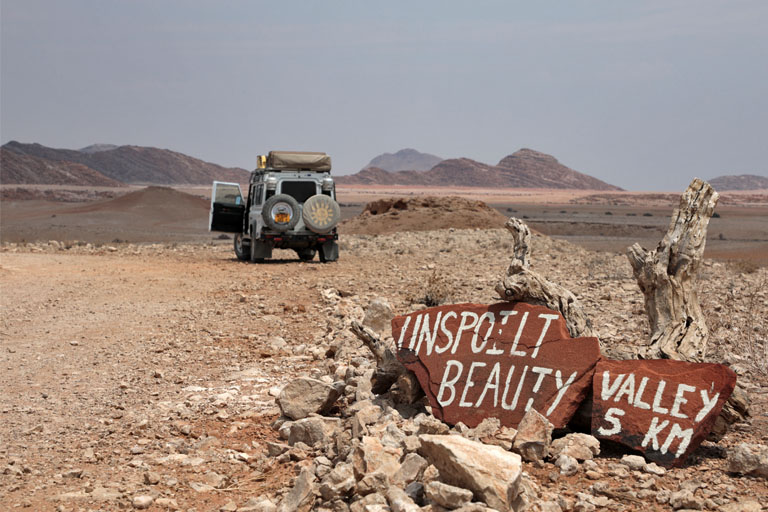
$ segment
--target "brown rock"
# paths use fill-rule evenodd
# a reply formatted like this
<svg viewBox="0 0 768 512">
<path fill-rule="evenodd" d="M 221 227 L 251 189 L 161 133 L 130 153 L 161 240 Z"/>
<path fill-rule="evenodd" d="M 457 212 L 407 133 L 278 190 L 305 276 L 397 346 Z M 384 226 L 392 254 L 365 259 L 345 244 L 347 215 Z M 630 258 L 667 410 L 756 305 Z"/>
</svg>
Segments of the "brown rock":
<svg viewBox="0 0 768 512">
<path fill-rule="evenodd" d="M 679 466 L 705 438 L 735 386 L 736 374 L 724 365 L 704 363 L 693 363 L 670 360 L 638 360 L 616 361 L 604 360 L 597 365 L 593 387 L 592 432 L 594 436 L 618 442 L 644 453 L 646 458 L 665 466 Z"/>
<path fill-rule="evenodd" d="M 594 338 L 570 338 L 562 315 L 545 307 L 506 302 L 490 305 L 460 304 L 427 309 L 392 319 L 393 334 L 398 350 L 397 357 L 407 368 L 415 373 L 428 398 L 435 416 L 450 424 L 462 422 L 471 427 L 477 426 L 484 418 L 497 417 L 503 426 L 516 427 L 527 411 L 533 408 L 541 412 L 556 428 L 565 427 L 589 389 L 595 365 L 600 358 L 598 340 Z"/>
</svg>

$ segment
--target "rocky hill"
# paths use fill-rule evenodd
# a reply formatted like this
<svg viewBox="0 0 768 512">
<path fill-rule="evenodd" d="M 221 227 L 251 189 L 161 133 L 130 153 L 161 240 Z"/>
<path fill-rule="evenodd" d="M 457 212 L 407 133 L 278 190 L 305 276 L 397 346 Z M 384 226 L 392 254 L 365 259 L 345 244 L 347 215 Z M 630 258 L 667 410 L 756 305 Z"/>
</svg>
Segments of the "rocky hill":
<svg viewBox="0 0 768 512">
<path fill-rule="evenodd" d="M 236 168 L 227 168 L 200 160 L 174 151 L 150 147 L 130 146 L 111 147 L 107 145 L 99 145 L 89 146 L 80 150 L 56 149 L 37 144 L 27 144 L 11 141 L 2 147 L 7 150 L 14 153 L 48 160 L 54 162 L 67 162 L 83 165 L 107 177 L 120 182 L 134 184 L 170 184 L 175 185 L 198 184 L 209 184 L 213 180 L 242 182 L 247 181 L 247 170 Z"/>
<path fill-rule="evenodd" d="M 486 187 L 528 188 L 582 189 L 589 190 L 621 190 L 620 188 L 564 166 L 555 157 L 525 148 L 503 158 L 496 166 L 465 158 L 443 160 L 428 171 L 420 172 L 407 171 L 389 172 L 383 169 L 365 169 L 353 175 L 336 178 L 340 184 L 377 185 L 459 186 Z"/>
<path fill-rule="evenodd" d="M 2 147 L 0 151 L 0 183 L 5 185 L 12 184 L 100 186 L 108 187 L 123 186 L 123 184 L 89 167 L 78 163 L 63 161 L 54 161 L 14 152 Z"/>
<path fill-rule="evenodd" d="M 393 172 L 406 170 L 421 171 L 429 170 L 443 160 L 443 158 L 427 153 L 423 153 L 411 148 L 407 148 L 393 153 L 384 153 L 372 159 L 368 165 L 363 169 L 374 168 L 379 168 L 384 170 Z"/>
<path fill-rule="evenodd" d="M 738 190 L 759 190 L 768 189 L 768 177 L 748 174 L 742 175 L 727 175 L 714 178 L 708 182 L 717 190 L 720 191 L 729 190 L 733 191 Z"/>
</svg>

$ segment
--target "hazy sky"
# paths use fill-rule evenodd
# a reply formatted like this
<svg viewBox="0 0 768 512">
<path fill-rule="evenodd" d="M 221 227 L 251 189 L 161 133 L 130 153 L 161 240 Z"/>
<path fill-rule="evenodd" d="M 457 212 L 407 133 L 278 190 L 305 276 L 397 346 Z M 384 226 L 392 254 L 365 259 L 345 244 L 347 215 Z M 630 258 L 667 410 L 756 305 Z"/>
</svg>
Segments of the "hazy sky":
<svg viewBox="0 0 768 512">
<path fill-rule="evenodd" d="M 356 172 L 377 154 L 410 147 L 447 158 L 464 156 L 491 164 L 524 146 L 554 155 L 565 165 L 631 190 L 682 190 L 694 175 L 707 179 L 722 174 L 768 174 L 768 3 L 764 1 L 585 1 L 581 2 L 441 1 L 217 1 L 1 0 L 0 138 L 75 149 L 97 142 L 164 147 L 227 166 L 255 167 L 256 155 L 272 149 L 320 150 L 332 155 L 337 174 Z"/>
</svg>

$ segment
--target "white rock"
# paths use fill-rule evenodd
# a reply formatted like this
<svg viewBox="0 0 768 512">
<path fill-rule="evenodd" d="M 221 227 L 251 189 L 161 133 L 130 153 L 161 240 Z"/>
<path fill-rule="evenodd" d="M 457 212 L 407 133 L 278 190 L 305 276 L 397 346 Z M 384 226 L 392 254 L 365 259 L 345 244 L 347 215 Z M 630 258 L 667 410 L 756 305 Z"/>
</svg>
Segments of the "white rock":
<svg viewBox="0 0 768 512">
<path fill-rule="evenodd" d="M 420 435 L 421 447 L 419 452 L 433 465 L 439 470 L 441 481 L 473 491 L 477 497 L 491 507 L 502 510 L 509 510 L 517 497 L 519 489 L 522 467 L 520 456 L 496 446 L 490 446 L 455 435 Z"/>
<path fill-rule="evenodd" d="M 449 509 L 456 509 L 470 502 L 473 496 L 472 492 L 466 489 L 450 485 L 437 481 L 429 482 L 425 487 L 425 495 L 432 502 Z"/>
<path fill-rule="evenodd" d="M 370 328 L 383 336 L 391 335 L 391 321 L 393 317 L 392 309 L 386 299 L 380 297 L 372 300 L 365 312 L 365 316 L 363 321 L 363 325 Z"/>
<path fill-rule="evenodd" d="M 145 495 L 138 495 L 133 498 L 132 503 L 133 507 L 137 509 L 145 509 L 149 508 L 152 504 L 154 500 L 153 496 Z"/>
<path fill-rule="evenodd" d="M 561 453 L 555 462 L 555 465 L 560 468 L 560 473 L 566 476 L 572 475 L 578 472 L 579 466 L 577 459 L 571 456 L 564 453 Z"/>
<path fill-rule="evenodd" d="M 646 461 L 642 456 L 636 455 L 624 455 L 621 460 L 621 463 L 633 470 L 640 470 L 646 465 Z"/>
<path fill-rule="evenodd" d="M 553 426 L 548 420 L 534 409 L 532 407 L 524 416 L 519 425 L 513 446 L 514 451 L 520 454 L 525 460 L 530 461 L 542 460 L 549 452 Z"/>
<path fill-rule="evenodd" d="M 746 474 L 768 478 L 768 446 L 756 444 L 742 443 L 728 451 L 727 457 L 728 461 L 728 470 L 735 473 Z"/>
<path fill-rule="evenodd" d="M 580 461 L 589 460 L 600 453 L 600 443 L 596 438 L 590 435 L 581 433 L 571 433 L 559 439 L 552 441 L 550 449 L 551 456 L 556 459 L 559 455 L 564 454 L 574 458 Z"/>
</svg>

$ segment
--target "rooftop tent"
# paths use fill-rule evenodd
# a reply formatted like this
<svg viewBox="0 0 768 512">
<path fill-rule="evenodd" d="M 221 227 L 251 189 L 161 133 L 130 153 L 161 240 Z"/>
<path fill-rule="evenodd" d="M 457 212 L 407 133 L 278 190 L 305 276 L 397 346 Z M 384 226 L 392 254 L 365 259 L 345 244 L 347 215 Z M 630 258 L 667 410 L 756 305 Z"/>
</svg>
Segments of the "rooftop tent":
<svg viewBox="0 0 768 512">
<path fill-rule="evenodd" d="M 329 155 L 321 152 L 301 152 L 279 151 L 270 151 L 267 157 L 266 167 L 276 169 L 293 169 L 312 170 L 322 172 L 329 172 L 331 169 L 331 159 Z"/>
</svg>

